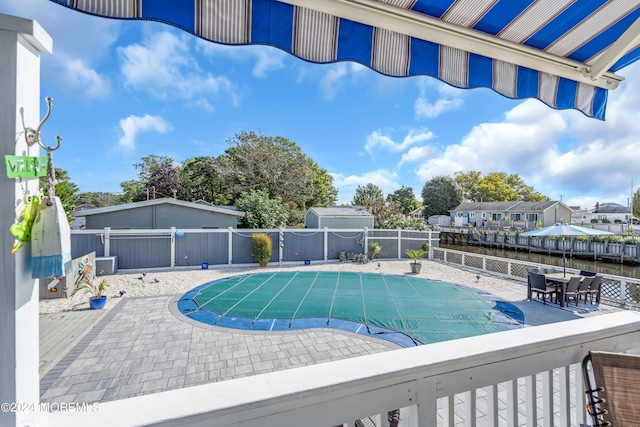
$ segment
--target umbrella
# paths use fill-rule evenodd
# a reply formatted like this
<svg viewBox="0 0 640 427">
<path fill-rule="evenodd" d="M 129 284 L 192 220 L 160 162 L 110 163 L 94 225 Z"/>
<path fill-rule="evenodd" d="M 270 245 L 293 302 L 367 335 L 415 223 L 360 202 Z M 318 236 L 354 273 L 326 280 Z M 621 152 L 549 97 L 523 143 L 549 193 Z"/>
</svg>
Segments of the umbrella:
<svg viewBox="0 0 640 427">
<path fill-rule="evenodd" d="M 566 278 L 566 269 L 565 246 L 564 244 L 565 236 L 585 236 L 608 235 L 613 235 L 616 233 L 589 228 L 563 223 L 557 223 L 552 226 L 545 227 L 540 229 L 533 230 L 520 234 L 523 236 L 534 236 L 538 237 L 545 236 L 562 236 L 563 240 L 563 257 L 564 275 Z"/>
</svg>

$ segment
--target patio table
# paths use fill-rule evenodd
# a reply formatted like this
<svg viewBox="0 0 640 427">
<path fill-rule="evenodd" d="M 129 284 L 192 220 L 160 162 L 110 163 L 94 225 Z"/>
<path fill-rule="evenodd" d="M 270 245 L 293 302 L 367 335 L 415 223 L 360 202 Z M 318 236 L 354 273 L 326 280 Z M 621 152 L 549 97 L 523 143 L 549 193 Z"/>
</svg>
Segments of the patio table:
<svg viewBox="0 0 640 427">
<path fill-rule="evenodd" d="M 557 284 L 560 288 L 560 306 L 564 308 L 565 302 L 565 296 L 566 286 L 569 281 L 571 277 L 580 277 L 582 281 L 586 276 L 575 274 L 570 274 L 565 276 L 561 271 L 560 273 L 555 273 L 545 274 L 545 279 L 550 282 Z"/>
</svg>

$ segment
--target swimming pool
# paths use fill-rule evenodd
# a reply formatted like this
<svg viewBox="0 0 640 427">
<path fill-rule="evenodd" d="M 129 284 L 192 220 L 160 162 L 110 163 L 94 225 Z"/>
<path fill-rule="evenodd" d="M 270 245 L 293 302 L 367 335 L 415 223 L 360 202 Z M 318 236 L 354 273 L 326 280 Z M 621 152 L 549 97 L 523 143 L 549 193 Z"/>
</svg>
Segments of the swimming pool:
<svg viewBox="0 0 640 427">
<path fill-rule="evenodd" d="M 201 285 L 184 294 L 178 302 L 178 310 L 188 318 L 211 325 L 245 330 L 276 331 L 317 328 L 333 328 L 386 339 L 403 346 L 424 344 L 490 333 L 522 326 L 524 318 L 518 309 L 506 302 L 493 300 L 474 290 L 454 284 L 409 276 L 348 272 L 323 272 L 304 271 L 263 273 L 230 277 Z"/>
</svg>

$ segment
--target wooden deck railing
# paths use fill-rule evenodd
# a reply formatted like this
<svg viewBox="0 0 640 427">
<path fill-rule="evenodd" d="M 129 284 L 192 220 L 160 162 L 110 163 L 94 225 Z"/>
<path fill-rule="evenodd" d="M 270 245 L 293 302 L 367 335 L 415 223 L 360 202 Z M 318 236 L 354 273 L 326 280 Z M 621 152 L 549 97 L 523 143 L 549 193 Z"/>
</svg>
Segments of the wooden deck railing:
<svg viewBox="0 0 640 427">
<path fill-rule="evenodd" d="M 361 357 L 197 386 L 100 404 L 97 412 L 54 412 L 49 414 L 48 427 L 58 427 L 74 425 L 107 426 L 202 426 L 247 427 L 284 426 L 329 427 L 344 423 L 353 425 L 353 421 L 401 407 L 403 427 L 449 426 L 458 425 L 460 417 L 467 426 L 527 425 L 576 426 L 586 420 L 582 381 L 577 366 L 590 349 L 620 352 L 637 352 L 640 341 L 640 312 L 623 311 L 616 313 L 397 350 Z"/>
</svg>

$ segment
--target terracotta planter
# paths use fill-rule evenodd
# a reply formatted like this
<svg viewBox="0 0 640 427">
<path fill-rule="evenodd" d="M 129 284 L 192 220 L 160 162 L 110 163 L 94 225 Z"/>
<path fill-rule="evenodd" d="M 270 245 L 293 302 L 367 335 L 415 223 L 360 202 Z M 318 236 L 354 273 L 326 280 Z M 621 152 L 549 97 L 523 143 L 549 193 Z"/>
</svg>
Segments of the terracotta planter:
<svg viewBox="0 0 640 427">
<path fill-rule="evenodd" d="M 410 263 L 411 268 L 411 272 L 414 274 L 418 274 L 420 273 L 422 264 L 421 263 L 417 263 L 411 262 L 413 263 Z"/>
<path fill-rule="evenodd" d="M 260 267 L 266 267 L 268 265 L 268 261 L 266 262 L 259 262 Z"/>
</svg>

